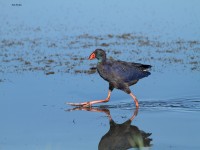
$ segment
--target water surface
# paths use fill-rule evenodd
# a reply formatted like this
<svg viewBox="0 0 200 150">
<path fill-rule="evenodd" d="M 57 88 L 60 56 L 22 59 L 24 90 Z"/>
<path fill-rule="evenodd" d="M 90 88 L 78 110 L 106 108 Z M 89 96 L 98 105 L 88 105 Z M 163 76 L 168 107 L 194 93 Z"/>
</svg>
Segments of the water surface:
<svg viewBox="0 0 200 150">
<path fill-rule="evenodd" d="M 106 138 L 114 141 L 114 137 L 108 138 L 107 133 L 117 134 L 123 129 L 127 129 L 129 137 L 125 141 L 133 146 L 133 143 L 139 143 L 141 147 L 146 145 L 142 141 L 141 135 L 147 135 L 146 139 L 149 143 L 145 149 L 166 150 L 170 149 L 177 150 L 191 149 L 200 150 L 199 138 L 200 114 L 200 78 L 199 74 L 200 68 L 200 19 L 199 0 L 177 0 L 151 0 L 101 1 L 88 0 L 84 1 L 22 1 L 9 1 L 0 1 L 1 14 L 0 19 L 1 26 L 0 31 L 0 117 L 1 121 L 0 128 L 0 150 L 11 150 L 15 149 L 24 150 L 43 150 L 84 149 L 93 150 L 103 146 L 108 147 Z M 96 74 L 94 68 L 97 62 L 86 60 L 95 48 L 102 48 L 106 50 L 109 57 L 129 61 L 133 61 L 152 65 L 151 76 L 143 79 L 131 88 L 139 100 L 140 107 L 138 111 L 137 116 L 133 117 L 136 110 L 132 99 L 122 91 L 113 90 L 110 102 L 106 104 L 95 105 L 92 109 L 101 111 L 81 110 L 68 111 L 74 108 L 65 104 L 67 102 L 80 102 L 89 100 L 106 98 L 108 84 Z M 115 138 L 123 138 L 123 133 Z M 117 132 L 109 132 L 111 129 Z"/>
</svg>

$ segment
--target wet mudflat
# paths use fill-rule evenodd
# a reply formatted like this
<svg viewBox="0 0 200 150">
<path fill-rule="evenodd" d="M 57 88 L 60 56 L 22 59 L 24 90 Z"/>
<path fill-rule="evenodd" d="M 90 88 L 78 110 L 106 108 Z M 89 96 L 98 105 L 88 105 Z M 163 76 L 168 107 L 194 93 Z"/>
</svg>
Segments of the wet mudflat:
<svg viewBox="0 0 200 150">
<path fill-rule="evenodd" d="M 0 126 L 0 150 L 27 149 L 33 150 L 94 149 L 136 149 L 135 144 L 142 149 L 165 150 L 171 149 L 176 150 L 192 149 L 196 150 L 200 149 L 199 139 L 200 127 L 200 83 L 200 34 L 199 29 L 200 23 L 199 16 L 198 1 L 165 1 L 161 2 L 156 0 L 150 1 L 125 1 L 94 2 L 89 0 L 82 2 L 61 1 L 57 2 L 37 2 L 33 1 L 16 4 L 12 2 L 0 2 L 2 14 L 0 16 L 1 25 L 0 32 L 0 114 L 1 121 Z M 108 90 L 108 84 L 97 73 L 95 67 L 97 61 L 88 61 L 88 56 L 96 48 L 105 49 L 109 58 L 149 64 L 153 66 L 149 77 L 141 80 L 131 89 L 139 99 L 140 109 L 136 110 L 132 99 L 122 91 L 114 90 L 109 103 L 97 105 L 91 108 L 75 108 L 64 104 L 68 102 L 79 102 L 105 98 Z"/>
</svg>

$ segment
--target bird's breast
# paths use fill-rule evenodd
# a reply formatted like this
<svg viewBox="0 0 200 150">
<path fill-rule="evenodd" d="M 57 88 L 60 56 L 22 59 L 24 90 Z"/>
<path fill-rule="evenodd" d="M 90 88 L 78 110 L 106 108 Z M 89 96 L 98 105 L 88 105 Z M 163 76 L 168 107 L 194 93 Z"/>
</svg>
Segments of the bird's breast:
<svg viewBox="0 0 200 150">
<path fill-rule="evenodd" d="M 104 68 L 106 67 L 101 64 L 98 64 L 97 66 L 97 70 L 100 76 L 104 79 L 108 81 L 109 77 L 109 70 L 106 68 Z"/>
</svg>

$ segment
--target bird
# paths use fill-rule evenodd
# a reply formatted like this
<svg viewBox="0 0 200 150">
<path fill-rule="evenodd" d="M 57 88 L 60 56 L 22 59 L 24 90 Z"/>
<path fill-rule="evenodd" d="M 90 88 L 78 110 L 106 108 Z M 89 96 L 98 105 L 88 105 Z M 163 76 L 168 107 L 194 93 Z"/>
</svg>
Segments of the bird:
<svg viewBox="0 0 200 150">
<path fill-rule="evenodd" d="M 97 49 L 91 53 L 88 59 L 92 60 L 96 58 L 98 60 L 97 67 L 96 67 L 98 72 L 101 77 L 109 83 L 109 85 L 108 94 L 106 98 L 102 100 L 95 100 L 79 103 L 66 103 L 73 106 L 87 107 L 91 107 L 94 104 L 100 103 L 104 103 L 109 101 L 111 96 L 111 92 L 115 89 L 118 89 L 123 91 L 131 96 L 135 103 L 136 108 L 139 108 L 139 105 L 138 100 L 135 95 L 131 92 L 130 87 L 131 86 L 135 84 L 141 79 L 145 77 L 147 77 L 151 74 L 149 70 L 152 66 L 150 65 L 138 63 L 122 61 L 120 60 L 108 59 L 104 50 L 100 49 Z"/>
</svg>

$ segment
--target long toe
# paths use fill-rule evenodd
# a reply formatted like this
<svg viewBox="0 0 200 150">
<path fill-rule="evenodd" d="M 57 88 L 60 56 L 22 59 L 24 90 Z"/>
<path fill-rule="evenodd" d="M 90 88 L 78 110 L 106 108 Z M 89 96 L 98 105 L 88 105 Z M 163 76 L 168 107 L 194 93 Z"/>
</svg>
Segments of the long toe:
<svg viewBox="0 0 200 150">
<path fill-rule="evenodd" d="M 81 103 L 65 103 L 72 106 L 81 107 L 91 107 L 91 103 L 89 102 L 85 102 Z"/>
<path fill-rule="evenodd" d="M 85 104 L 81 103 L 66 103 L 67 105 L 76 106 L 83 106 Z"/>
<path fill-rule="evenodd" d="M 89 102 L 85 103 L 81 106 L 84 107 L 91 107 L 93 105 Z"/>
</svg>

